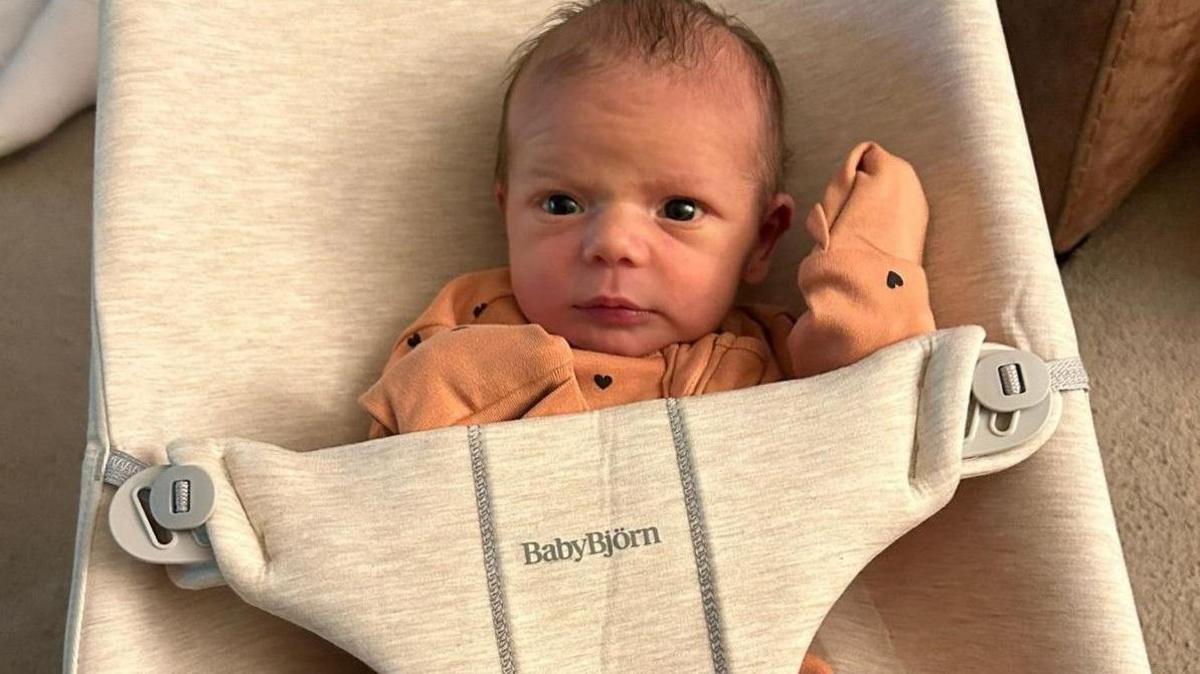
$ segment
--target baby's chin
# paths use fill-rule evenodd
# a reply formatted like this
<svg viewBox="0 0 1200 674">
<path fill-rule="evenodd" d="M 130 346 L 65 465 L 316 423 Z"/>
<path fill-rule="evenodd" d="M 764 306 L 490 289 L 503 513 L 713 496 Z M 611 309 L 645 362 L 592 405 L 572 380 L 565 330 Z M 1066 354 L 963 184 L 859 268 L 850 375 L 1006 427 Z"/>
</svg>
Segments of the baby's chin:
<svg viewBox="0 0 1200 674">
<path fill-rule="evenodd" d="M 648 330 L 635 328 L 607 329 L 598 330 L 588 326 L 571 325 L 558 333 L 566 339 L 571 347 L 591 351 L 631 357 L 642 357 L 656 352 L 668 345 L 680 341 L 670 336 L 664 336 Z"/>
</svg>

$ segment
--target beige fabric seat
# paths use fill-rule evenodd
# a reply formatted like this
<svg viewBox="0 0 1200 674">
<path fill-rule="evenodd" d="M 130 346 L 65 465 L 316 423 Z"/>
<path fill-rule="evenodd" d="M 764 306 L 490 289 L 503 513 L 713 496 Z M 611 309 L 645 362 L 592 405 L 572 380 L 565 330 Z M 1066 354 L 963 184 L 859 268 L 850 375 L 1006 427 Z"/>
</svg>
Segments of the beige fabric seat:
<svg viewBox="0 0 1200 674">
<path fill-rule="evenodd" d="M 171 578 L 182 587 L 203 588 L 226 582 L 244 600 L 327 638 L 379 671 L 591 671 L 630 666 L 643 671 L 794 671 L 822 619 L 864 565 L 895 540 L 948 503 L 962 475 L 1003 469 L 1037 449 L 1055 429 L 1062 395 L 1050 393 L 1049 422 L 1021 445 L 982 457 L 964 457 L 964 432 L 983 329 L 967 325 L 895 344 L 854 365 L 822 376 L 756 387 L 752 390 L 645 402 L 560 417 L 448 428 L 302 453 L 242 438 L 179 438 L 167 445 L 171 464 L 203 467 L 216 483 L 216 510 L 205 526 L 218 564 L 170 565 Z M 132 501 L 140 479 L 119 490 L 115 499 Z"/>
<path fill-rule="evenodd" d="M 65 660 L 67 671 L 302 671 L 376 668 L 419 671 L 541 671 L 547 663 L 529 656 L 539 613 L 529 601 L 538 588 L 508 570 L 513 647 L 506 658 L 495 639 L 484 573 L 415 576 L 430 592 L 482 582 L 470 605 L 441 604 L 437 618 L 473 626 L 424 644 L 389 633 L 394 615 L 337 585 L 323 594 L 318 578 L 322 547 L 353 548 L 356 536 L 390 531 L 362 493 L 336 499 L 338 489 L 383 476 L 399 455 L 430 471 L 470 446 L 462 427 L 362 443 L 368 423 L 354 399 L 376 376 L 393 338 L 444 282 L 465 270 L 505 264 L 505 243 L 488 187 L 504 59 L 551 3 L 506 1 L 472 5 L 274 1 L 233 5 L 112 0 L 101 5 L 102 57 L 97 123 L 92 398 Z M 984 0 L 959 0 L 898 9 L 866 0 L 729 4 L 772 48 L 788 86 L 789 134 L 799 160 L 790 187 L 803 208 L 815 200 L 838 159 L 858 140 L 873 139 L 911 162 L 923 180 L 932 210 L 926 261 L 939 335 L 894 346 L 829 378 L 829 395 L 813 379 L 680 400 L 701 481 L 714 487 L 708 510 L 717 588 L 725 588 L 726 664 L 730 671 L 794 671 L 823 612 L 857 568 L 866 564 L 820 625 L 814 642 L 840 672 L 1149 671 L 1084 392 L 1062 393 L 1056 430 L 1035 454 L 1005 471 L 957 483 L 963 468 L 946 440 L 933 464 L 937 489 L 878 491 L 872 517 L 805 516 L 805 538 L 784 579 L 776 579 L 730 548 L 736 527 L 765 503 L 736 514 L 738 460 L 756 450 L 813 458 L 847 431 L 847 401 L 861 396 L 876 429 L 962 428 L 963 375 L 928 376 L 936 361 L 961 374 L 984 338 L 1029 350 L 1048 360 L 1077 355 L 1074 332 L 1053 257 L 995 7 Z M 101 480 L 112 449 L 161 464 L 172 459 L 236 467 L 213 522 L 213 542 L 229 586 L 187 590 L 187 575 L 137 561 L 115 546 L 104 521 L 114 491 Z M 543 472 L 581 446 L 605 456 L 675 457 L 675 442 L 660 400 L 590 413 L 483 426 L 496 504 L 517 498 L 517 449 L 544 443 Z M 854 494 L 855 469 L 910 460 L 913 436 L 880 455 L 852 452 L 806 463 L 814 493 Z M 579 630 L 611 625 L 614 632 L 554 631 L 607 668 L 630 670 L 619 636 L 657 619 L 636 613 L 608 623 L 580 608 Z M 341 538 L 317 516 L 309 541 L 271 487 L 276 479 L 309 486 L 284 496 L 322 493 L 366 527 Z M 638 664 L 717 669 L 702 612 L 678 627 L 684 638 Z M 795 227 L 783 241 L 770 282 L 745 298 L 798 306 L 793 270 L 809 244 Z M 247 564 L 236 528 L 271 538 L 271 573 Z M 769 635 L 753 631 L 762 603 L 737 603 L 750 593 L 766 599 L 784 624 Z M 459 475 L 438 482 L 449 499 L 472 499 L 469 462 Z M 625 553 L 605 561 L 615 578 L 640 579 Z M 592 513 L 619 513 L 621 489 L 612 484 Z M 516 535 L 515 521 L 497 510 L 497 536 Z M 682 511 L 664 500 L 660 519 L 677 523 Z M 349 471 L 336 480 L 311 469 L 317 464 Z M 559 666 L 595 671 L 580 659 Z M 945 403 L 913 408 L 924 396 Z"/>
</svg>

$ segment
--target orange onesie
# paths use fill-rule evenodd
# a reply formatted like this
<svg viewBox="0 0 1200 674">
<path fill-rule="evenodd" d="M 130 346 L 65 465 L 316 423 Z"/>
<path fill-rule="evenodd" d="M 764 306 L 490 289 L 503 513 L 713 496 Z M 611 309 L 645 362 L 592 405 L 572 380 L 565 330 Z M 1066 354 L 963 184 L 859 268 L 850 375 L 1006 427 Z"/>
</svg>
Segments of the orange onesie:
<svg viewBox="0 0 1200 674">
<path fill-rule="evenodd" d="M 397 338 L 380 377 L 357 401 L 372 416 L 369 439 L 435 428 L 577 412 L 655 398 L 704 394 L 818 374 L 854 363 L 879 348 L 935 329 L 921 260 L 928 214 L 924 193 L 912 167 L 871 141 L 857 145 L 830 181 L 821 200 L 810 212 L 804 224 L 817 245 L 799 265 L 799 286 L 809 310 L 796 319 L 784 308 L 760 303 L 733 308 L 714 332 L 690 343 L 675 343 L 639 358 L 572 348 L 566 340 L 527 320 L 513 297 L 508 266 L 466 273 L 447 283 L 426 310 Z M 819 658 L 806 656 L 802 674 L 830 671 Z"/>
</svg>

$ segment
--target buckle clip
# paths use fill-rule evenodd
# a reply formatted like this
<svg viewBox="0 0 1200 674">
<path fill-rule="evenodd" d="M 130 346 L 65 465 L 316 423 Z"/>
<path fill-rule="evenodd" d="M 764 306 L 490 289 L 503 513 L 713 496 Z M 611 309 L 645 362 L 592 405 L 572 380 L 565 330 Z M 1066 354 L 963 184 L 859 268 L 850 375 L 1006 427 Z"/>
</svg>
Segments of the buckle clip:
<svg viewBox="0 0 1200 674">
<path fill-rule="evenodd" d="M 158 564 L 195 564 L 213 560 L 214 556 L 204 526 L 215 506 L 215 489 L 211 477 L 198 465 L 159 465 L 145 468 L 126 479 L 117 490 L 109 507 L 109 528 L 117 544 L 129 554 L 143 561 Z"/>
<path fill-rule="evenodd" d="M 1040 432 L 1048 421 L 1051 405 L 1049 371 L 1044 361 L 1030 352 L 999 345 L 985 345 L 975 369 L 965 432 L 964 459 L 996 453 L 1019 445 Z"/>
</svg>

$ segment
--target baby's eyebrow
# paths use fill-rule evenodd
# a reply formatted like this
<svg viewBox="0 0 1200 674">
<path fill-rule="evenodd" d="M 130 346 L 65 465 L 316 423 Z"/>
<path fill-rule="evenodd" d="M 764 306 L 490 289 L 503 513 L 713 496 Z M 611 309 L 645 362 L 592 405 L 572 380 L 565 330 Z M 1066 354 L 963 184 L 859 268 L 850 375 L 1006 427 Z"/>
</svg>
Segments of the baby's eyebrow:
<svg viewBox="0 0 1200 674">
<path fill-rule="evenodd" d="M 649 186 L 660 188 L 670 186 L 703 186 L 708 180 L 698 175 L 683 173 L 668 173 L 664 172 L 645 181 Z M 538 166 L 530 169 L 529 175 L 534 178 L 568 179 L 571 177 L 569 171 L 551 169 L 544 166 Z"/>
<path fill-rule="evenodd" d="M 568 171 L 556 170 L 539 166 L 531 169 L 528 174 L 529 179 L 536 181 L 543 181 L 552 182 L 555 186 L 562 187 L 569 189 L 580 189 L 583 185 Z"/>
<path fill-rule="evenodd" d="M 727 195 L 730 190 L 741 186 L 734 186 L 713 181 L 710 177 L 683 171 L 664 171 L 644 181 L 644 186 L 652 191 L 658 192 L 673 191 L 685 196 L 714 199 L 721 195 Z M 539 164 L 530 168 L 528 176 L 533 179 L 546 179 L 570 185 L 576 183 L 576 178 L 569 169 L 559 169 L 546 164 Z M 755 184 L 753 178 L 747 177 L 747 188 L 752 188 Z"/>
<path fill-rule="evenodd" d="M 703 188 L 709 183 L 708 179 L 693 174 L 677 173 L 663 173 L 648 181 L 651 186 L 664 188 L 670 186 L 684 186 L 694 188 Z"/>
<path fill-rule="evenodd" d="M 538 178 L 557 178 L 562 176 L 562 172 L 544 167 L 540 165 L 530 170 L 531 177 Z"/>
</svg>

